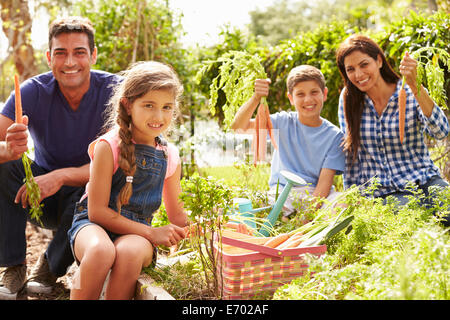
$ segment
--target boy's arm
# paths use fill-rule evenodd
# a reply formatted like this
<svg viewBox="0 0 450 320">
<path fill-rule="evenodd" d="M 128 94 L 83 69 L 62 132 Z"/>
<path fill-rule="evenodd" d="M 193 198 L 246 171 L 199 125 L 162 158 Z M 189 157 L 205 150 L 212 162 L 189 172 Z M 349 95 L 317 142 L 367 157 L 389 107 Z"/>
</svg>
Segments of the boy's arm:
<svg viewBox="0 0 450 320">
<path fill-rule="evenodd" d="M 232 129 L 237 131 L 243 133 L 249 129 L 255 129 L 255 121 L 251 119 L 254 112 L 260 102 L 261 98 L 268 96 L 269 91 L 270 79 L 256 79 L 254 93 L 250 99 L 238 110 L 236 114 L 233 122 L 231 126 Z"/>
<path fill-rule="evenodd" d="M 314 191 L 312 194 L 315 199 L 319 197 L 323 199 L 327 198 L 330 192 L 333 182 L 334 176 L 336 172 L 337 171 L 332 169 L 326 168 L 322 168 L 319 177 L 318 182 Z M 318 209 L 321 205 L 321 203 L 319 202 L 317 206 Z"/>
</svg>

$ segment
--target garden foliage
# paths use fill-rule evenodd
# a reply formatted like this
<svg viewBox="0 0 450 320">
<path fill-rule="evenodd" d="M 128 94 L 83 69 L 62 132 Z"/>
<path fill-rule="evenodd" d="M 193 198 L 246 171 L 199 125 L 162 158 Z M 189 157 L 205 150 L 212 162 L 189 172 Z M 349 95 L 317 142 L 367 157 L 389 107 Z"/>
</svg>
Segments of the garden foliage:
<svg viewBox="0 0 450 320">
<path fill-rule="evenodd" d="M 220 243 L 221 231 L 223 222 L 226 222 L 227 213 L 232 209 L 232 202 L 233 194 L 231 188 L 222 182 L 211 177 L 202 177 L 196 173 L 189 178 L 182 180 L 182 192 L 180 198 L 188 212 L 189 220 L 194 223 L 191 229 L 190 241 L 192 247 L 198 255 L 202 266 L 205 283 L 209 290 L 216 297 L 220 297 L 219 286 L 219 280 L 216 268 L 220 257 L 214 247 L 214 243 Z"/>
<path fill-rule="evenodd" d="M 295 37 L 281 41 L 278 45 L 271 47 L 262 47 L 249 46 L 241 49 L 252 55 L 258 55 L 265 70 L 272 83 L 268 99 L 269 107 L 271 112 L 291 109 L 286 94 L 286 76 L 293 67 L 303 64 L 310 64 L 320 69 L 324 74 L 329 91 L 327 100 L 324 104 L 322 116 L 335 124 L 338 124 L 337 114 L 338 100 L 343 83 L 336 64 L 335 52 L 342 41 L 353 33 L 362 33 L 367 34 L 377 40 L 393 67 L 397 71 L 405 51 L 411 52 L 423 47 L 434 47 L 449 52 L 450 37 L 448 31 L 450 23 L 450 14 L 440 11 L 433 15 L 417 14 L 412 11 L 399 22 L 394 22 L 383 30 L 379 31 L 352 26 L 346 21 L 339 21 L 335 20 L 321 25 L 314 30 L 298 33 Z M 439 66 L 443 69 L 447 95 L 449 94 L 448 85 L 449 87 L 448 67 L 441 61 Z M 214 79 L 219 73 L 218 66 L 209 69 L 203 75 L 209 79 Z M 215 113 L 220 114 L 216 109 L 226 106 L 227 102 L 224 98 L 217 102 Z M 209 96 L 209 88 L 199 87 L 206 96 Z M 429 88 L 432 84 L 425 81 L 424 85 Z M 428 58 L 432 59 L 430 54 Z"/>
<path fill-rule="evenodd" d="M 324 299 L 328 300 L 341 299 L 439 299 L 448 300 L 450 296 L 450 233 L 438 222 L 440 214 L 448 214 L 450 209 L 450 188 L 446 188 L 435 197 L 432 208 L 423 208 L 418 203 L 425 195 L 416 192 L 407 206 L 398 208 L 393 198 L 384 206 L 380 199 L 370 199 L 359 196 L 356 190 L 348 192 L 347 202 L 354 218 L 348 228 L 327 241 L 328 253 L 318 258 L 309 257 L 310 272 L 277 290 L 273 299 Z"/>
</svg>

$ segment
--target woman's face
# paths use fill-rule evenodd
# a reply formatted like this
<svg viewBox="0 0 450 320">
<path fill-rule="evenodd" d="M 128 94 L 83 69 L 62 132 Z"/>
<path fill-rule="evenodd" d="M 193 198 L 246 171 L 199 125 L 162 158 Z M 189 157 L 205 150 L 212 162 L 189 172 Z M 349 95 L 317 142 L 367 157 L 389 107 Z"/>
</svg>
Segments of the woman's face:
<svg viewBox="0 0 450 320">
<path fill-rule="evenodd" d="M 360 51 L 356 50 L 351 53 L 344 58 L 344 63 L 345 69 L 347 76 L 352 83 L 361 91 L 366 92 L 373 88 L 376 83 L 381 79 L 380 69 L 382 66 L 382 61 L 379 55 L 376 60 L 370 56 Z"/>
</svg>

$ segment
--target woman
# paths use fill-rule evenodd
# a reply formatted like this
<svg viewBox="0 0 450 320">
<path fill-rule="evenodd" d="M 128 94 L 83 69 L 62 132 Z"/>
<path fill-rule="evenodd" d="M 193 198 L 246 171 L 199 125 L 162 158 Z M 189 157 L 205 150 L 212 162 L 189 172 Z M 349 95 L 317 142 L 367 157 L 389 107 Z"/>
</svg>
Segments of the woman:
<svg viewBox="0 0 450 320">
<path fill-rule="evenodd" d="M 406 103 L 405 130 L 403 142 L 400 142 L 398 97 L 402 83 L 400 76 L 395 73 L 387 61 L 380 47 L 372 40 L 366 36 L 357 34 L 349 37 L 340 45 L 336 55 L 337 62 L 345 87 L 341 93 L 339 104 L 339 121 L 344 134 L 344 149 L 347 155 L 346 168 L 344 175 L 344 184 L 346 188 L 354 184 L 362 185 L 375 176 L 379 184 L 373 196 L 385 198 L 390 195 L 398 199 L 401 205 L 406 204 L 411 193 L 406 190 L 408 183 L 413 182 L 428 195 L 428 187 L 433 186 L 445 187 L 449 185 L 440 175 L 439 170 L 431 159 L 423 137 L 424 132 L 437 139 L 443 139 L 449 134 L 449 123 L 444 113 L 430 97 L 424 87 L 417 88 L 417 61 L 406 54 L 400 65 L 400 72 L 405 79 Z"/>
</svg>

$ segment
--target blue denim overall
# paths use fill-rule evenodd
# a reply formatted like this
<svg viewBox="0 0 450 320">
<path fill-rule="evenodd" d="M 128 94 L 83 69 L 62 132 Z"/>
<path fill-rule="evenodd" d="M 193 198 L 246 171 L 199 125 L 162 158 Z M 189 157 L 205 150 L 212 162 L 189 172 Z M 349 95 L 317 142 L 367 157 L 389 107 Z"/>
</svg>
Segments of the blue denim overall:
<svg viewBox="0 0 450 320">
<path fill-rule="evenodd" d="M 122 206 L 120 214 L 123 216 L 135 221 L 150 225 L 154 212 L 161 206 L 162 191 L 166 173 L 167 163 L 167 154 L 165 150 L 159 150 L 147 145 L 135 144 L 136 170 L 133 180 L 132 187 L 132 194 L 127 205 Z M 87 203 L 87 197 L 76 204 L 72 227 L 68 232 L 71 247 L 73 252 L 73 246 L 76 235 L 81 228 L 89 224 L 94 224 L 88 220 Z M 116 199 L 121 189 L 126 182 L 126 177 L 121 168 L 118 168 L 112 179 L 112 183 L 109 203 L 109 207 L 117 212 Z M 113 242 L 119 235 L 107 231 Z M 156 142 L 162 145 L 166 145 L 166 142 L 158 138 Z"/>
</svg>

